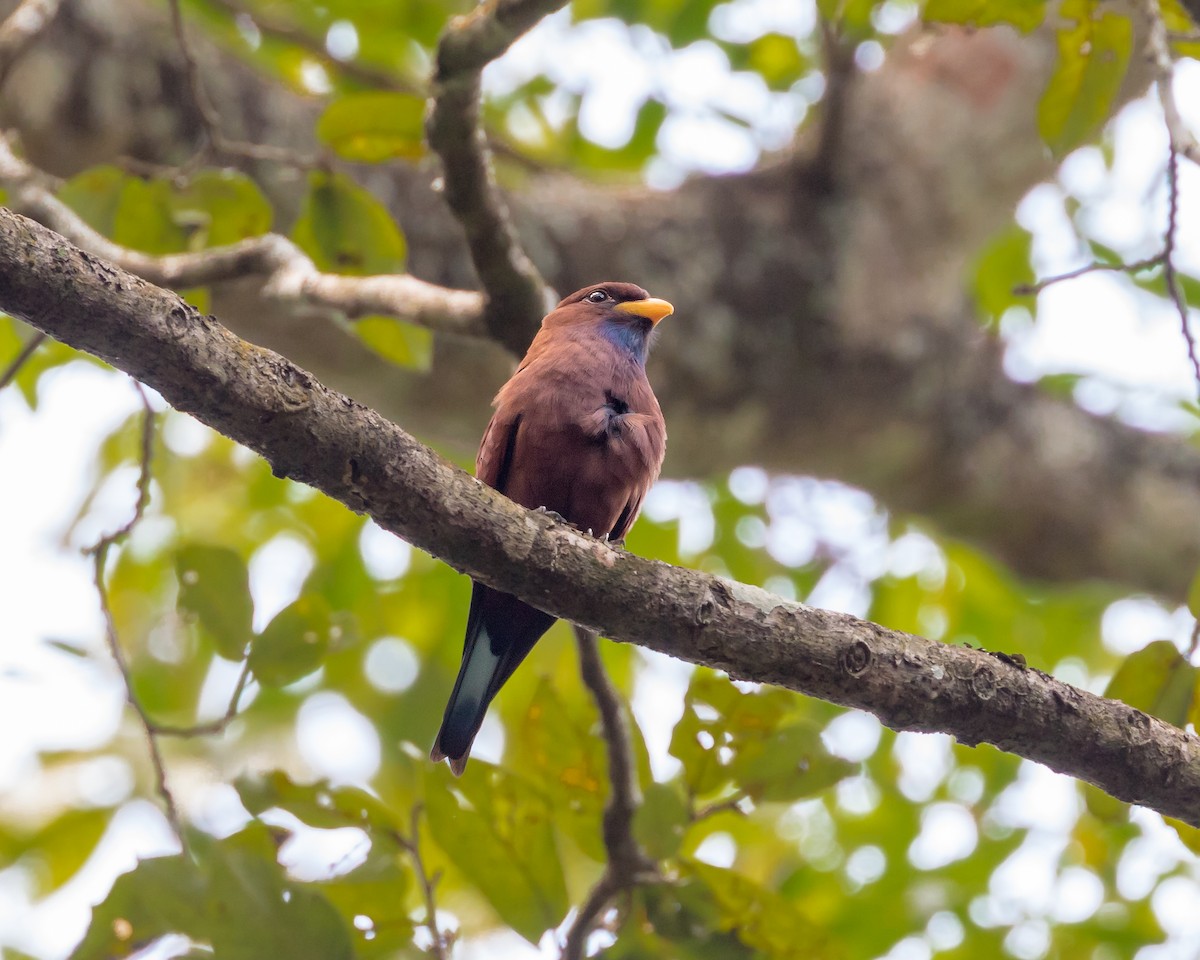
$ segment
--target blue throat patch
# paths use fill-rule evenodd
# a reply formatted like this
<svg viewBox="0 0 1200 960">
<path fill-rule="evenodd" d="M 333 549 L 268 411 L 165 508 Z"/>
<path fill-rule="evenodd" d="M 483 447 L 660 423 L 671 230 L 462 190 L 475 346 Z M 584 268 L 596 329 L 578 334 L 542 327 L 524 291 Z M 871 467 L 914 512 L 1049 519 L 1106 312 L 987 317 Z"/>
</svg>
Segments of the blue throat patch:
<svg viewBox="0 0 1200 960">
<path fill-rule="evenodd" d="M 605 320 L 601 327 L 604 335 L 613 344 L 630 355 L 635 361 L 644 366 L 649 351 L 651 327 L 649 321 L 642 321 L 635 319 L 631 321 Z"/>
</svg>

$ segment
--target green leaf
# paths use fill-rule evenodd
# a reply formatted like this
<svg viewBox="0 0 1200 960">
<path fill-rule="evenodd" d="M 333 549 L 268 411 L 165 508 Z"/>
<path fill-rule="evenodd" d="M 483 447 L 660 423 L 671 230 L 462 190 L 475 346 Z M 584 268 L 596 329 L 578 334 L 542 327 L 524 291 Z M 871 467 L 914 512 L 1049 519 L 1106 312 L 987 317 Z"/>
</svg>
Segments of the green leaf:
<svg viewBox="0 0 1200 960">
<path fill-rule="evenodd" d="M 1186 661 L 1172 642 L 1164 640 L 1153 642 L 1125 659 L 1107 686 L 1104 696 L 1120 700 L 1133 707 L 1181 727 L 1187 722 L 1197 678 L 1197 670 Z"/>
<path fill-rule="evenodd" d="M 687 868 L 710 891 L 719 911 L 721 929 L 731 931 L 747 946 L 762 951 L 766 956 L 791 959 L 797 957 L 797 944 L 805 944 L 805 955 L 820 956 L 824 954 L 819 945 L 821 934 L 802 913 L 799 905 L 731 870 L 716 867 L 696 861 L 688 861 Z"/>
<path fill-rule="evenodd" d="M 1023 305 L 1033 310 L 1036 298 L 1014 293 L 1015 288 L 1024 284 L 1031 284 L 1036 280 L 1031 263 L 1032 235 L 1018 225 L 1012 224 L 987 244 L 975 264 L 975 298 L 981 310 L 997 321 L 1009 307 Z"/>
<path fill-rule="evenodd" d="M 444 764 L 430 768 L 426 780 L 428 826 L 436 842 L 462 873 L 488 900 L 502 920 L 535 945 L 547 929 L 559 926 L 570 905 L 552 826 L 552 815 L 548 802 L 525 781 L 492 765 L 474 759 L 463 778 L 455 782 Z"/>
<path fill-rule="evenodd" d="M 229 660 L 241 661 L 245 656 L 252 629 L 253 603 L 249 590 L 248 573 L 245 563 L 237 553 L 229 548 L 190 543 L 176 551 L 175 564 L 179 585 L 177 607 L 186 619 L 194 619 L 211 639 L 219 654 Z"/>
<path fill-rule="evenodd" d="M 427 370 L 431 367 L 433 348 L 433 336 L 429 329 L 387 317 L 377 316 L 367 316 L 353 322 L 352 328 L 359 338 L 374 352 L 400 367 L 418 370 Z"/>
<path fill-rule="evenodd" d="M 1040 26 L 1045 18 L 1046 6 L 1044 0 L 927 0 L 921 15 L 928 22 L 959 23 L 978 27 L 1007 24 L 1027 33 Z"/>
<path fill-rule="evenodd" d="M 9 858 L 23 850 L 22 865 L 30 869 L 34 880 L 36 896 L 47 896 L 72 878 L 90 857 L 111 821 L 113 809 L 105 807 L 68 810 L 28 837 L 21 838 L 18 848 L 4 851 Z"/>
<path fill-rule="evenodd" d="M 176 216 L 173 206 L 172 185 L 166 181 L 156 180 L 145 181 L 134 177 L 126 177 L 115 213 L 112 230 L 112 239 L 121 245 L 155 254 L 164 254 L 184 251 L 193 247 L 189 242 L 193 232 L 200 225 Z"/>
<path fill-rule="evenodd" d="M 424 151 L 424 123 L 425 101 L 419 97 L 394 92 L 371 91 L 348 94 L 331 102 L 319 119 L 316 128 L 317 136 L 340 156 L 353 162 L 378 163 L 398 158 L 413 159 L 420 157 Z"/>
<path fill-rule="evenodd" d="M 686 779 L 693 795 L 697 797 L 712 794 L 737 781 L 739 757 L 744 748 L 759 749 L 755 745 L 770 737 L 794 706 L 794 697 L 785 691 L 768 688 L 744 694 L 729 680 L 703 668 L 694 673 L 685 701 L 684 713 L 673 731 L 669 749 L 684 765 Z"/>
<path fill-rule="evenodd" d="M 601 820 L 608 784 L 603 741 L 589 731 L 588 726 L 571 714 L 549 678 L 542 676 L 521 722 L 521 735 L 509 740 L 504 759 L 507 766 L 521 771 L 551 802 L 555 818 L 588 855 L 601 862 L 606 858 L 601 831 Z"/>
<path fill-rule="evenodd" d="M 642 803 L 636 811 L 633 828 L 635 837 L 651 858 L 659 860 L 675 856 L 679 851 L 686 828 L 690 821 L 687 801 L 678 785 L 663 783 L 652 783 L 644 792 Z"/>
<path fill-rule="evenodd" d="M 403 234 L 389 213 L 373 196 L 343 175 L 316 172 L 310 175 L 310 186 L 292 236 L 322 270 L 355 275 L 366 275 L 397 272 L 402 268 L 406 251 Z"/>
<path fill-rule="evenodd" d="M 117 213 L 120 207 L 127 174 L 115 166 L 99 166 L 81 172 L 62 185 L 57 192 L 58 198 L 72 208 L 88 225 L 105 236 L 112 237 Z"/>
<path fill-rule="evenodd" d="M 265 775 L 244 775 L 236 779 L 234 784 L 242 803 L 251 814 L 258 816 L 269 809 L 278 808 L 287 811 L 309 826 L 332 829 L 353 826 L 372 832 L 388 833 L 400 830 L 401 826 L 387 805 L 362 789 L 349 786 L 334 787 L 324 780 L 309 784 L 296 784 L 285 771 L 275 770 Z"/>
<path fill-rule="evenodd" d="M 731 68 L 735 70 L 748 70 L 759 74 L 771 90 L 786 91 L 807 72 L 811 65 L 809 59 L 802 51 L 795 37 L 777 33 L 767 33 L 745 44 L 724 43 L 720 44 L 729 57 Z"/>
<path fill-rule="evenodd" d="M 289 881 L 276 860 L 276 846 L 265 825 L 253 822 L 240 833 L 211 845 L 209 850 L 200 852 L 209 878 L 206 900 L 209 938 L 215 956 L 225 960 L 261 960 L 265 957 L 286 957 L 290 960 L 352 960 L 354 952 L 347 926 L 329 901 L 314 887 Z"/>
<path fill-rule="evenodd" d="M 198 941 L 206 941 L 208 930 L 205 904 L 207 882 L 193 863 L 181 855 L 141 860 L 133 870 L 118 877 L 103 902 L 94 909 L 89 927 L 83 939 L 71 955 L 71 960 L 108 960 L 129 955 L 166 934 L 177 933 Z"/>
<path fill-rule="evenodd" d="M 1041 136 L 1057 156 L 1061 156 L 1085 142 L 1096 133 L 1107 119 L 1124 77 L 1132 48 L 1133 32 L 1128 16 L 1107 12 L 1098 15 L 1090 0 L 1068 0 L 1060 11 L 1065 18 L 1077 20 L 1076 25 L 1058 31 L 1059 63 L 1039 104 L 1038 125 Z"/>
<path fill-rule="evenodd" d="M 327 602 L 318 595 L 308 595 L 296 600 L 274 617 L 261 633 L 252 639 L 249 657 L 250 668 L 257 679 L 266 686 L 285 686 L 316 670 L 326 655 L 330 642 L 331 612 Z"/>
<path fill-rule="evenodd" d="M 752 740 L 741 746 L 733 766 L 733 779 L 754 801 L 789 802 L 821 792 L 857 770 L 857 765 L 830 755 L 825 749 L 817 726 L 809 724 L 796 724 L 779 729 L 769 737 Z"/>
<path fill-rule="evenodd" d="M 191 233 L 189 244 L 192 248 L 222 246 L 270 232 L 273 219 L 273 207 L 255 182 L 244 174 L 226 169 L 202 171 L 194 176 L 182 187 L 174 190 L 170 198 L 172 218 Z"/>
<path fill-rule="evenodd" d="M 334 906 L 348 926 L 354 926 L 357 932 L 355 954 L 361 960 L 394 956 L 410 944 L 414 928 L 404 896 L 410 885 L 410 874 L 401 866 L 402 862 L 393 849 L 375 843 L 363 863 L 348 873 L 316 885 L 324 897 Z"/>
<path fill-rule="evenodd" d="M 1200 571 L 1197 571 L 1193 578 L 1189 587 L 1187 598 L 1187 605 L 1190 613 L 1196 618 L 1200 618 Z"/>
</svg>

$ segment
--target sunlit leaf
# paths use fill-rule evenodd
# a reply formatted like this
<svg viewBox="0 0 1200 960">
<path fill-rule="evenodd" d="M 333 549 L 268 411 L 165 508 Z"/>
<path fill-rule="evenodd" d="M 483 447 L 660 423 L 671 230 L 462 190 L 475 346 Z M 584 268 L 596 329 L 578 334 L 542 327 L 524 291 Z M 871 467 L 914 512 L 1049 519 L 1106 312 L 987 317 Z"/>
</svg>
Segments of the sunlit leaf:
<svg viewBox="0 0 1200 960">
<path fill-rule="evenodd" d="M 317 122 L 316 130 L 318 137 L 344 159 L 357 162 L 377 163 L 398 158 L 414 159 L 423 153 L 425 101 L 419 97 L 392 92 L 372 91 L 345 95 L 331 102 Z"/>
<path fill-rule="evenodd" d="M 926 21 L 965 24 L 978 27 L 1008 24 L 1028 33 L 1040 25 L 1045 17 L 1046 7 L 1045 0 L 927 0 L 921 14 Z"/>
<path fill-rule="evenodd" d="M 1040 135 L 1059 157 L 1085 142 L 1096 133 L 1108 117 L 1122 82 L 1132 49 L 1133 29 L 1129 18 L 1093 5 L 1090 0 L 1068 0 L 1059 11 L 1064 18 L 1076 20 L 1076 25 L 1060 30 L 1058 34 L 1059 61 L 1039 104 L 1038 124 Z"/>
<path fill-rule="evenodd" d="M 432 362 L 433 346 L 432 332 L 426 328 L 387 317 L 377 316 L 367 316 L 353 322 L 353 330 L 364 343 L 383 358 L 401 367 L 419 370 L 428 370 Z"/>
</svg>

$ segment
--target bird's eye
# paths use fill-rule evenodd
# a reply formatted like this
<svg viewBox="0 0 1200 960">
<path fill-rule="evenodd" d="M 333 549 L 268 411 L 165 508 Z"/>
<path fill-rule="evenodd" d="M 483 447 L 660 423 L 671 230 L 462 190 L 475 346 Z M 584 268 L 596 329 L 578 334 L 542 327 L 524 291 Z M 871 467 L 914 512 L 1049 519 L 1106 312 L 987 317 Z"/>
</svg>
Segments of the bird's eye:
<svg viewBox="0 0 1200 960">
<path fill-rule="evenodd" d="M 599 303 L 609 299 L 607 293 L 601 290 L 596 290 L 587 296 L 587 300 L 594 303 Z"/>
</svg>

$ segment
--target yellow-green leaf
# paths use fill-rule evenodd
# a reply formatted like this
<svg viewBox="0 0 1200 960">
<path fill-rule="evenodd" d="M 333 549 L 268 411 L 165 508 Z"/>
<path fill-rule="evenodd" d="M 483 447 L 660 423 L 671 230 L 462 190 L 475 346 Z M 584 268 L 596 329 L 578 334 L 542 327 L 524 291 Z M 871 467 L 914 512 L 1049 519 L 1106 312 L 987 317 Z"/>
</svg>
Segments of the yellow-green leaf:
<svg viewBox="0 0 1200 960">
<path fill-rule="evenodd" d="M 377 163 L 397 158 L 414 159 L 424 152 L 424 122 L 425 102 L 422 98 L 394 92 L 371 91 L 347 94 L 329 104 L 317 123 L 317 136 L 340 156 L 354 162 Z"/>
<path fill-rule="evenodd" d="M 1107 119 L 1124 77 L 1132 49 L 1133 31 L 1129 17 L 1109 12 L 1099 13 L 1088 0 L 1072 0 L 1062 8 L 1064 17 L 1077 17 L 1076 25 L 1059 31 L 1057 39 L 1059 62 L 1038 107 L 1038 125 L 1040 134 L 1056 155 L 1062 156 L 1095 135 Z"/>
<path fill-rule="evenodd" d="M 428 370 L 432 361 L 433 341 L 432 332 L 426 328 L 387 317 L 377 316 L 368 316 L 353 322 L 353 329 L 362 341 L 373 351 L 387 360 L 401 367 L 419 370 Z"/>
<path fill-rule="evenodd" d="M 1011 25 L 1027 33 L 1039 26 L 1045 18 L 1046 6 L 1044 0 L 927 0 L 922 13 L 924 20 L 932 22 L 958 23 L 981 27 L 1002 24 Z"/>
</svg>

